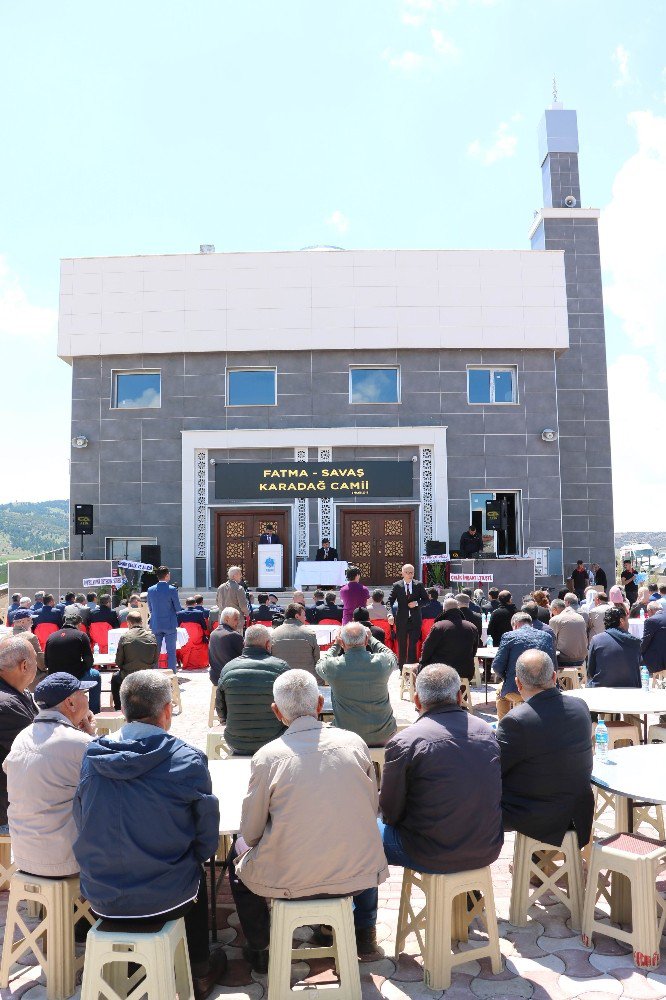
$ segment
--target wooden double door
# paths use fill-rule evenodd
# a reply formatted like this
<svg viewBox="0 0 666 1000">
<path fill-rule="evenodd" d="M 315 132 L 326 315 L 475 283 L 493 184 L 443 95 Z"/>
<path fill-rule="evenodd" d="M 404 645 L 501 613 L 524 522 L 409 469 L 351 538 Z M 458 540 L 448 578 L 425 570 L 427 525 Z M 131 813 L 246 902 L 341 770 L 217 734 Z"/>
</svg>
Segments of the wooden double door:
<svg viewBox="0 0 666 1000">
<path fill-rule="evenodd" d="M 385 508 L 381 509 L 349 509 L 341 511 L 341 526 L 342 546 L 337 546 L 341 557 L 361 570 L 361 581 L 366 584 L 388 585 L 400 578 L 402 566 L 406 563 L 414 563 L 414 511 L 410 509 Z"/>
<path fill-rule="evenodd" d="M 267 524 L 273 525 L 283 547 L 283 586 L 289 586 L 287 571 L 289 564 L 289 538 L 290 530 L 288 514 L 285 510 L 269 511 L 240 510 L 232 512 L 216 512 L 216 580 L 212 582 L 217 586 L 227 579 L 227 572 L 230 566 L 240 566 L 245 580 L 251 586 L 257 586 L 258 556 L 258 547 L 260 534 L 265 533 Z"/>
</svg>

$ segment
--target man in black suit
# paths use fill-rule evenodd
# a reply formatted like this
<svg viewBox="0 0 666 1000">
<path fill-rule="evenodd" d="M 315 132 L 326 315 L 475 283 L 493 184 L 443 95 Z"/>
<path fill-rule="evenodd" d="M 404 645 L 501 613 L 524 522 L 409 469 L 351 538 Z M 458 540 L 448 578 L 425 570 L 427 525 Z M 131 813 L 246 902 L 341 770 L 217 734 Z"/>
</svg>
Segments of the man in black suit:
<svg viewBox="0 0 666 1000">
<path fill-rule="evenodd" d="M 453 667 L 461 678 L 472 680 L 475 674 L 475 658 L 478 645 L 478 635 L 474 625 L 464 619 L 457 602 L 454 598 L 446 598 L 443 605 L 443 612 L 435 622 L 422 647 L 419 670 L 433 663 L 441 663 Z"/>
<path fill-rule="evenodd" d="M 647 666 L 651 674 L 657 672 L 666 670 L 666 609 L 662 607 L 661 600 L 649 602 L 647 606 L 643 637 L 641 643 L 641 651 L 643 663 Z"/>
<path fill-rule="evenodd" d="M 266 531 L 260 535 L 259 544 L 280 544 L 280 538 L 276 531 L 274 524 L 266 524 Z"/>
<path fill-rule="evenodd" d="M 531 649 L 521 654 L 516 663 L 516 684 L 524 703 L 518 705 L 499 722 L 496 734 L 500 747 L 502 778 L 502 811 L 505 830 L 514 830 L 542 842 L 560 846 L 567 830 L 575 828 L 581 848 L 588 843 L 591 834 L 594 800 L 590 782 L 593 761 L 591 744 L 589 711 L 583 702 L 563 695 L 556 687 L 556 674 L 550 657 L 543 650 Z"/>
<path fill-rule="evenodd" d="M 386 602 L 387 612 L 387 619 L 390 625 L 395 625 L 399 652 L 398 658 L 400 669 L 407 662 L 416 663 L 416 649 L 421 633 L 422 621 L 421 606 L 429 602 L 428 594 L 422 583 L 414 580 L 414 566 L 407 564 L 402 567 L 402 579 L 393 584 Z M 397 602 L 397 610 L 394 618 L 393 604 Z"/>
<path fill-rule="evenodd" d="M 482 645 L 483 615 L 472 610 L 470 606 L 470 599 L 468 595 L 463 592 L 455 595 L 455 598 L 459 607 L 463 618 L 475 626 L 478 634 L 478 646 Z"/>
<path fill-rule="evenodd" d="M 269 600 L 269 594 L 261 592 L 257 594 L 258 607 L 254 608 L 250 615 L 250 620 L 251 624 L 260 623 L 269 625 L 272 624 L 273 616 L 268 604 Z"/>
<path fill-rule="evenodd" d="M 315 560 L 318 561 L 338 561 L 338 555 L 337 550 L 333 547 L 331 547 L 329 538 L 322 538 L 322 547 L 318 548 L 316 553 Z"/>
</svg>

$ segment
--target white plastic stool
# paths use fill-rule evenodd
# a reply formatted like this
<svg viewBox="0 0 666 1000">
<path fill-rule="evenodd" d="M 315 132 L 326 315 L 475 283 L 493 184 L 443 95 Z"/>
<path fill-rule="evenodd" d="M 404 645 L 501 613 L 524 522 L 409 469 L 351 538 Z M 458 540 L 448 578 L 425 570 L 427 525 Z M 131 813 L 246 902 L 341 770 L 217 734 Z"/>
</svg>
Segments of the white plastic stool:
<svg viewBox="0 0 666 1000">
<path fill-rule="evenodd" d="M 207 733 L 207 760 L 216 760 L 225 759 L 231 756 L 231 751 L 225 741 L 223 732 L 215 731 Z"/>
<path fill-rule="evenodd" d="M 403 700 L 403 695 L 405 688 L 407 688 L 409 700 L 413 702 L 415 693 L 415 687 L 417 664 L 405 664 L 402 669 L 400 680 L 400 690 L 399 692 L 400 700 Z"/>
<path fill-rule="evenodd" d="M 98 736 L 108 735 L 121 729 L 126 722 L 125 718 L 121 711 L 105 711 L 95 715 L 95 720 Z"/>
<path fill-rule="evenodd" d="M 405 868 L 399 908 L 395 952 L 398 958 L 408 935 L 415 932 L 424 963 L 424 984 L 432 990 L 446 989 L 450 986 L 453 967 L 479 958 L 490 957 L 492 973 L 499 974 L 502 968 L 498 931 L 490 867 L 447 875 L 429 875 Z M 459 952 L 452 953 L 451 944 L 455 940 L 467 941 L 469 924 L 475 916 L 481 916 L 486 925 L 489 944 Z M 411 890 L 414 885 L 422 889 L 425 895 L 425 907 L 416 915 L 411 904 Z M 479 892 L 482 898 L 468 913 L 467 902 L 469 892 Z"/>
<path fill-rule="evenodd" d="M 87 936 L 81 1000 L 132 1000 L 147 997 L 154 1000 L 195 1000 L 183 918 L 164 923 L 162 930 L 145 933 L 135 932 L 129 933 L 101 930 L 99 920 Z M 137 964 L 141 967 L 129 976 L 129 963 Z"/>
<path fill-rule="evenodd" d="M 465 678 L 460 678 L 460 687 L 462 694 L 462 698 L 461 707 L 472 715 L 474 714 L 473 705 L 471 695 L 470 682 Z"/>
<path fill-rule="evenodd" d="M 174 708 L 178 708 L 179 714 L 182 714 L 183 709 L 182 705 L 181 694 L 177 676 L 172 673 L 171 675 L 172 703 Z"/>
<path fill-rule="evenodd" d="M 515 926 L 526 926 L 528 908 L 549 891 L 570 910 L 572 929 L 580 931 L 584 898 L 582 862 L 576 831 L 567 831 L 560 848 L 517 833 L 515 839 L 513 862 L 513 877 L 509 916 L 509 922 Z M 541 884 L 530 891 L 531 876 L 536 876 Z M 554 860 L 559 855 L 563 855 L 563 863 L 557 865 Z M 549 875 L 545 869 L 551 862 L 555 867 Z M 566 890 L 559 884 L 566 875 Z M 532 860 L 535 853 L 538 861 Z"/>
<path fill-rule="evenodd" d="M 268 1000 L 294 1000 L 291 988 L 291 962 L 295 959 L 334 958 L 340 985 L 335 991 L 336 1000 L 361 1000 L 361 988 L 351 901 L 350 897 L 333 899 L 307 900 L 272 900 L 268 979 Z M 302 926 L 323 925 L 333 927 L 333 946 L 318 948 L 292 948 L 292 940 L 295 929 Z M 81 1000 L 89 1000 L 84 995 Z"/>
<path fill-rule="evenodd" d="M 209 730 L 213 727 L 215 720 L 219 721 L 215 711 L 217 687 L 215 685 L 211 685 L 211 695 L 209 707 L 208 724 Z"/>
<path fill-rule="evenodd" d="M 11 859 L 11 842 L 9 834 L 4 834 L 0 836 L 0 889 L 9 884 L 12 876 L 16 871 L 16 866 Z"/>
<path fill-rule="evenodd" d="M 378 787 L 381 785 L 381 780 L 385 759 L 385 747 L 369 747 L 368 749 L 370 758 L 374 765 L 376 774 Z"/>
<path fill-rule="evenodd" d="M 64 1000 L 74 992 L 76 972 L 82 968 L 83 958 L 75 958 L 74 925 L 83 916 L 93 923 L 88 903 L 80 898 L 79 876 L 60 879 L 44 878 L 25 874 L 19 871 L 11 877 L 8 908 L 0 968 L 0 988 L 7 989 L 11 966 L 27 952 L 33 952 L 46 975 L 48 1000 Z M 42 917 L 34 930 L 29 930 L 18 910 L 18 903 L 25 902 L 41 906 Z M 15 929 L 23 935 L 14 941 Z M 48 953 L 44 947 L 44 935 L 48 944 Z"/>
</svg>

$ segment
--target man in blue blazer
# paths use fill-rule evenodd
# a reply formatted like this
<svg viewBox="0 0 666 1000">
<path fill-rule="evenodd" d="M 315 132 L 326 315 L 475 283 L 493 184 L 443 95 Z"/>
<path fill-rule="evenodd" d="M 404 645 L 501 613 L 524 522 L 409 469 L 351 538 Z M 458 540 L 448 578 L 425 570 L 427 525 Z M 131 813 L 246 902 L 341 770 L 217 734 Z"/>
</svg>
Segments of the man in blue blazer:
<svg viewBox="0 0 666 1000">
<path fill-rule="evenodd" d="M 183 610 L 178 595 L 177 588 L 169 584 L 170 578 L 169 568 L 161 565 L 156 572 L 158 583 L 150 587 L 147 592 L 147 598 L 150 615 L 150 627 L 157 640 L 159 652 L 161 650 L 162 642 L 164 638 L 169 667 L 175 675 L 177 671 L 176 648 L 177 624 L 178 626 L 177 614 Z"/>
</svg>

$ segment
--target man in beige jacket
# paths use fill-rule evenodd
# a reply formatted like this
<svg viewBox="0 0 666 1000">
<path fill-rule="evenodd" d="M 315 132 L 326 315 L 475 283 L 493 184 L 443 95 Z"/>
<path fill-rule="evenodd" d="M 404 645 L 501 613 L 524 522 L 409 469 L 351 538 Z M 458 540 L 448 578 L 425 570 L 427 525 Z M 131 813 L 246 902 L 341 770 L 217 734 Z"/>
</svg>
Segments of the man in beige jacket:
<svg viewBox="0 0 666 1000">
<path fill-rule="evenodd" d="M 283 624 L 274 629 L 271 634 L 271 650 L 274 656 L 281 658 L 292 668 L 304 669 L 315 676 L 315 667 L 320 658 L 320 651 L 315 631 L 307 625 L 306 610 L 301 604 L 293 602 L 288 605 L 285 612 L 285 620 Z"/>
<path fill-rule="evenodd" d="M 281 737 L 265 745 L 254 755 L 248 792 L 242 807 L 240 836 L 230 858 L 230 883 L 242 930 L 248 943 L 243 953 L 256 972 L 267 971 L 270 919 L 266 898 L 310 898 L 320 896 L 353 896 L 357 949 L 362 956 L 376 951 L 377 886 L 389 876 L 377 823 L 378 797 L 375 773 L 364 741 L 354 733 L 324 726 L 317 718 L 324 704 L 313 675 L 303 670 L 289 670 L 275 680 L 273 712 L 289 728 Z M 328 936 L 322 927 L 315 938 L 322 943 Z"/>
<path fill-rule="evenodd" d="M 217 588 L 217 609 L 233 608 L 239 611 L 241 617 L 237 630 L 242 634 L 244 630 L 245 619 L 249 614 L 249 608 L 246 593 L 241 583 L 242 577 L 241 567 L 231 566 L 228 570 L 228 580 Z"/>
</svg>

